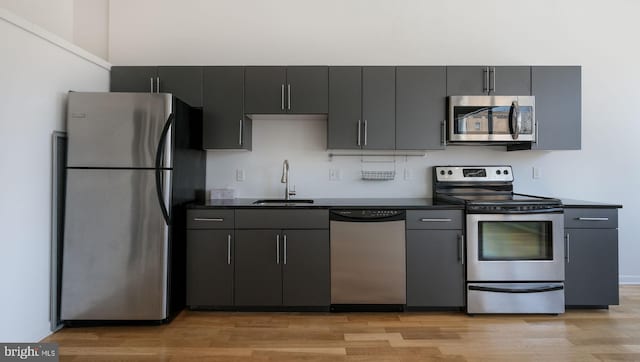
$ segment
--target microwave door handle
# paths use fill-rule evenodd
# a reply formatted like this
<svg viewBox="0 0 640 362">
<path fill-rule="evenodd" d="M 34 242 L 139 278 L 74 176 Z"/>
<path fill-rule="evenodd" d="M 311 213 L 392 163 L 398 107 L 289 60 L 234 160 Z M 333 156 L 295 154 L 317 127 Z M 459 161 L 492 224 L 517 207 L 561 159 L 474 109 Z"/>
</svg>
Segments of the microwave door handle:
<svg viewBox="0 0 640 362">
<path fill-rule="evenodd" d="M 512 134 L 512 139 L 517 140 L 519 136 L 521 123 L 521 115 L 519 105 L 517 100 L 514 100 L 512 103 L 509 114 L 510 130 Z"/>
</svg>

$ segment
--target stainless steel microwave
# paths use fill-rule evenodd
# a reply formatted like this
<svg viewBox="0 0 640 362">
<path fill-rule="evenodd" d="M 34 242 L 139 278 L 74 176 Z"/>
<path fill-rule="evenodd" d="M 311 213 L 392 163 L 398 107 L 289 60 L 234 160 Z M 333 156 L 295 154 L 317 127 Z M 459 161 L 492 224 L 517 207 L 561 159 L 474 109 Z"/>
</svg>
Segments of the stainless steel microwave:
<svg viewBox="0 0 640 362">
<path fill-rule="evenodd" d="M 514 142 L 534 142 L 536 138 L 535 105 L 535 96 L 449 96 L 448 101 L 448 141 L 453 142 L 497 142 L 501 143 Z"/>
</svg>

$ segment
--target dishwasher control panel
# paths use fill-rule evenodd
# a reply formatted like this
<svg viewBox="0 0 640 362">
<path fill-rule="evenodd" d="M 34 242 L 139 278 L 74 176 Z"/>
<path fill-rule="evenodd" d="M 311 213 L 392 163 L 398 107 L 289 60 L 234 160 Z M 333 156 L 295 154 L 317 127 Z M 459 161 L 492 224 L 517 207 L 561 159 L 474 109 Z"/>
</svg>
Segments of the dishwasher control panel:
<svg viewBox="0 0 640 362">
<path fill-rule="evenodd" d="M 355 221 L 359 220 L 363 221 L 370 220 L 376 220 L 383 219 L 387 220 L 391 219 L 396 220 L 401 220 L 405 219 L 406 212 L 405 210 L 385 209 L 349 209 L 345 210 L 330 210 L 331 220 L 348 219 Z"/>
</svg>

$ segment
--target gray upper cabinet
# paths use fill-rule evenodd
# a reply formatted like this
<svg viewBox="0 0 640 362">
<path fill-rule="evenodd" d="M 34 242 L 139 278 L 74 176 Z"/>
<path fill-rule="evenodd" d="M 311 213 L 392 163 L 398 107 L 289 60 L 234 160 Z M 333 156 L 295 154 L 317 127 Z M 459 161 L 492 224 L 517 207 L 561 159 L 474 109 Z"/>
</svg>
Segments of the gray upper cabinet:
<svg viewBox="0 0 640 362">
<path fill-rule="evenodd" d="M 112 66 L 110 73 L 110 90 L 113 92 L 156 92 L 156 85 L 159 81 L 156 66 Z"/>
<path fill-rule="evenodd" d="M 531 145 L 531 149 L 550 150 L 581 150 L 581 66 L 533 66 L 532 71 L 532 93 L 535 97 L 536 106 L 537 136 L 537 141 Z"/>
<path fill-rule="evenodd" d="M 447 95 L 531 95 L 531 67 L 527 66 L 447 66 Z"/>
<path fill-rule="evenodd" d="M 245 113 L 252 114 L 271 114 L 294 113 L 310 114 L 317 113 L 327 113 L 328 95 L 328 67 L 302 66 L 298 67 L 245 67 Z"/>
<path fill-rule="evenodd" d="M 110 78 L 110 90 L 113 92 L 142 92 L 171 93 L 185 102 L 194 107 L 202 107 L 202 67 L 193 66 L 169 66 L 165 67 L 147 66 L 115 66 L 111 68 Z"/>
<path fill-rule="evenodd" d="M 244 118 L 244 67 L 230 67 L 204 67 L 203 75 L 203 149 L 251 149 L 251 121 Z"/>
<path fill-rule="evenodd" d="M 443 126 L 446 118 L 446 67 L 440 66 L 433 66 L 429 67 L 396 67 L 396 114 L 395 119 L 396 149 L 405 150 L 415 150 L 444 149 L 444 139 L 445 135 Z"/>
<path fill-rule="evenodd" d="M 203 107 L 203 91 L 202 87 L 203 73 L 203 68 L 198 66 L 160 66 L 157 71 L 159 80 L 157 92 L 171 93 L 193 107 Z"/>
<path fill-rule="evenodd" d="M 362 142 L 363 149 L 379 149 L 390 150 L 395 149 L 395 67 L 362 67 L 362 112 L 363 124 L 362 129 L 363 133 Z"/>
<path fill-rule="evenodd" d="M 286 108 L 286 67 L 245 67 L 245 112 L 249 114 L 273 114 L 284 113 Z"/>
<path fill-rule="evenodd" d="M 286 96 L 287 102 L 286 107 L 288 112 L 302 114 L 326 114 L 328 111 L 328 67 L 324 66 L 296 66 L 294 67 L 287 67 L 286 74 L 287 80 L 286 89 L 287 93 Z"/>
<path fill-rule="evenodd" d="M 328 128 L 328 149 L 395 149 L 395 67 L 331 67 L 329 71 L 329 105 Z"/>
<path fill-rule="evenodd" d="M 360 149 L 362 142 L 362 74 L 361 67 L 329 67 L 329 112 L 327 126 L 327 147 L 330 149 Z"/>
</svg>

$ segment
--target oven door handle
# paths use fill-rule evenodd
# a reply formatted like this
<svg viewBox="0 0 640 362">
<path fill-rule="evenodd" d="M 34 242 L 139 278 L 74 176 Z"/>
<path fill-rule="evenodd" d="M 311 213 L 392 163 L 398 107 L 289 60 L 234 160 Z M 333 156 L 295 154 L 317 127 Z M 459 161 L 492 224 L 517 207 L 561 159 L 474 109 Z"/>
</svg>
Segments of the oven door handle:
<svg viewBox="0 0 640 362">
<path fill-rule="evenodd" d="M 564 285 L 553 285 L 545 286 L 534 288 L 508 288 L 490 287 L 470 285 L 469 290 L 481 291 L 503 293 L 534 293 L 555 291 L 564 289 Z"/>
<path fill-rule="evenodd" d="M 519 136 L 521 123 L 521 117 L 520 108 L 517 100 L 514 100 L 511 105 L 509 113 L 509 126 L 513 140 L 517 140 Z"/>
</svg>

